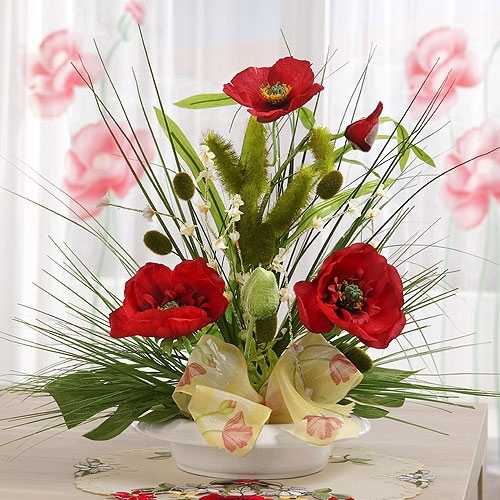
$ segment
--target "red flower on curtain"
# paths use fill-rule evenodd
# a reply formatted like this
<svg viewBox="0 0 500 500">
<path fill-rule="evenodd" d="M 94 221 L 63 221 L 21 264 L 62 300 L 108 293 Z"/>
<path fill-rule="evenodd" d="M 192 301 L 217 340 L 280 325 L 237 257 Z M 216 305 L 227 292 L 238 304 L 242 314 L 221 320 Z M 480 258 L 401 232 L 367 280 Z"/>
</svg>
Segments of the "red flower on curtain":
<svg viewBox="0 0 500 500">
<path fill-rule="evenodd" d="M 309 101 L 316 94 L 323 90 L 323 86 L 314 82 L 314 75 L 311 69 L 311 62 L 304 60 L 299 60 L 292 57 L 286 57 L 278 60 L 272 67 L 250 67 L 240 72 L 228 83 L 224 85 L 223 91 L 241 105 L 247 107 L 249 112 L 261 122 L 271 122 L 299 108 Z"/>
<path fill-rule="evenodd" d="M 222 432 L 222 439 L 225 447 L 228 451 L 233 452 L 238 448 L 242 448 L 246 446 L 252 437 L 253 433 L 252 427 L 246 425 L 245 422 L 243 411 L 239 411 L 230 419 L 226 423 Z"/>
<path fill-rule="evenodd" d="M 111 313 L 109 317 L 112 337 L 119 338 L 137 335 L 146 337 L 173 338 L 188 335 L 219 319 L 226 309 L 228 302 L 224 295 L 224 280 L 201 258 L 193 260 L 184 260 L 173 269 L 161 264 L 149 263 L 140 268 L 137 272 L 125 285 L 125 296 L 123 305 Z"/>
<path fill-rule="evenodd" d="M 419 39 L 415 47 L 409 54 L 406 61 L 406 76 L 412 99 L 428 75 L 430 75 L 416 98 L 414 105 L 414 112 L 420 112 L 429 105 L 435 94 L 446 79 L 446 83 L 440 95 L 439 99 L 448 93 L 440 108 L 440 113 L 446 112 L 456 101 L 458 87 L 471 87 L 477 85 L 481 80 L 481 73 L 478 62 L 467 52 L 467 36 L 463 30 L 455 27 L 442 27 L 428 32 Z"/>
<path fill-rule="evenodd" d="M 48 118 L 57 117 L 63 113 L 71 103 L 74 97 L 75 88 L 84 86 L 85 84 L 75 69 L 72 64 L 86 77 L 86 72 L 83 67 L 80 58 L 83 60 L 85 67 L 94 82 L 102 76 L 102 69 L 98 57 L 92 54 L 81 53 L 79 44 L 74 34 L 67 30 L 59 30 L 48 34 L 39 45 L 39 50 L 37 55 L 29 57 L 27 67 L 26 78 L 31 102 L 35 110 L 41 117 Z"/>
<path fill-rule="evenodd" d="M 136 183 L 136 179 L 125 157 L 133 168 L 136 175 L 141 178 L 143 172 L 143 168 L 135 153 L 134 148 L 143 164 L 145 162 L 136 140 L 126 126 L 121 127 L 128 135 L 128 141 L 117 128 L 113 126 L 113 132 L 123 151 L 124 157 L 103 120 L 85 126 L 72 136 L 70 149 L 66 155 L 66 171 L 63 183 L 65 189 L 77 203 L 85 208 L 76 207 L 77 212 L 83 218 L 97 215 L 102 209 L 102 204 L 109 192 L 120 198 L 124 198 Z M 155 149 L 153 140 L 149 132 L 139 129 L 134 132 L 147 160 L 152 161 Z"/>
<path fill-rule="evenodd" d="M 300 321 L 310 332 L 328 333 L 336 326 L 356 336 L 368 347 L 384 348 L 395 338 L 400 335 L 405 325 L 405 317 L 402 310 L 403 302 L 402 281 L 396 269 L 371 245 L 363 243 L 357 243 L 334 252 L 324 261 L 318 274 L 314 280 L 297 282 L 294 287 Z"/>
<path fill-rule="evenodd" d="M 470 229 L 479 225 L 484 219 L 488 213 L 490 201 L 500 201 L 500 150 L 470 161 L 469 159 L 488 152 L 500 146 L 500 125 L 488 120 L 479 127 L 469 129 L 457 140 L 453 150 L 448 154 L 444 162 L 444 170 L 452 169 L 445 177 L 444 188 L 443 192 L 445 201 L 451 209 L 452 215 L 457 225 L 464 229 Z M 456 168 L 452 167 L 464 163 Z"/>
</svg>

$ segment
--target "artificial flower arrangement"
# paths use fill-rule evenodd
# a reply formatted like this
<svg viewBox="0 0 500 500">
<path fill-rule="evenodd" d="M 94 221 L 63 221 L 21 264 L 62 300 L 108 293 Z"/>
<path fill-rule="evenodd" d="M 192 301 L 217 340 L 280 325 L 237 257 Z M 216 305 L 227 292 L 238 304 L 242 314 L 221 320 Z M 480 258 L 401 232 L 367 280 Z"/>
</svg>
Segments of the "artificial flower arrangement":
<svg viewBox="0 0 500 500">
<path fill-rule="evenodd" d="M 264 424 L 287 424 L 288 432 L 308 443 L 327 446 L 340 437 L 354 437 L 359 431 L 359 418 L 394 418 L 390 410 L 410 401 L 452 404 L 456 394 L 497 396 L 489 392 L 426 382 L 416 370 L 389 368 L 388 363 L 439 353 L 447 347 L 426 342 L 379 356 L 368 348 L 381 349 L 410 332 L 424 330 L 419 313 L 455 293 L 443 287 L 448 273 L 435 264 L 402 273 L 396 268 L 411 259 L 418 236 L 398 246 L 393 244 L 387 258 L 384 252 L 411 210 L 413 197 L 442 173 L 405 196 L 409 178 L 417 179 L 411 157 L 428 169 L 435 163 L 422 147 L 426 126 L 445 96 L 444 83 L 410 131 L 398 120 L 382 117 L 383 106 L 380 101 L 366 117 L 357 108 L 368 68 L 363 71 L 335 132 L 317 124 L 315 117 L 329 60 L 314 75 L 310 62 L 289 55 L 269 67 L 244 69 L 223 87 L 223 93 L 198 94 L 175 103 L 182 108 L 196 109 L 238 105 L 249 111 L 240 151 L 218 131 L 205 133 L 199 153 L 168 113 L 159 93 L 155 114 L 171 152 L 171 164 L 154 133 L 145 102 L 138 96 L 161 163 L 152 163 L 134 132 L 114 116 L 98 94 L 83 64 L 75 69 L 93 94 L 105 125 L 144 194 L 147 214 L 158 222 L 160 229 L 145 232 L 144 243 L 160 260 L 142 265 L 78 202 L 70 206 L 76 224 L 97 238 L 116 259 L 116 264 L 129 275 L 122 298 L 91 271 L 74 249 L 58 244 L 66 279 L 56 279 L 63 287 L 63 294 L 49 293 L 71 313 L 61 318 L 45 312 L 42 321 L 24 323 L 51 341 L 46 345 L 17 340 L 59 355 L 62 362 L 7 389 L 11 391 L 52 397 L 57 407 L 20 417 L 22 422 L 49 421 L 45 429 L 76 426 L 96 420 L 101 422 L 84 436 L 96 440 L 112 439 L 136 421 L 161 424 L 176 418 L 192 419 L 206 442 L 231 454 L 244 455 L 252 450 Z M 366 152 L 376 149 L 376 158 L 366 165 L 350 156 L 353 150 Z M 377 224 L 376 217 L 391 199 L 398 206 Z M 360 168 L 353 180 L 346 181 L 345 166 Z M 179 261 L 173 268 L 161 262 L 166 254 Z M 386 134 L 379 133 L 380 123 L 389 128 Z M 93 300 L 85 299 L 81 290 L 88 290 Z M 153 85 L 159 88 L 151 69 Z"/>
</svg>

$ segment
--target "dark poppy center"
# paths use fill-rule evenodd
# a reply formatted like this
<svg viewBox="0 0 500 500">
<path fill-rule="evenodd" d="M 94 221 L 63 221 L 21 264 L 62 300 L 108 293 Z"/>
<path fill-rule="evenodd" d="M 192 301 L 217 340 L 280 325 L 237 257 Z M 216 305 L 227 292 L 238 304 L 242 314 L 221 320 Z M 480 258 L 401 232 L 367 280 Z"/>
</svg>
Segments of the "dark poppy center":
<svg viewBox="0 0 500 500">
<path fill-rule="evenodd" d="M 160 310 L 169 310 L 180 306 L 179 305 L 175 300 L 171 300 L 169 301 L 164 303 L 157 308 Z"/>
<path fill-rule="evenodd" d="M 268 103 L 273 105 L 277 105 L 281 104 L 287 100 L 292 88 L 291 86 L 285 83 L 277 82 L 273 84 L 263 84 L 260 88 L 260 93 L 263 99 Z"/>
<path fill-rule="evenodd" d="M 353 312 L 362 310 L 364 305 L 364 297 L 363 290 L 356 283 L 347 281 L 343 281 L 337 288 L 338 297 L 337 304 L 340 307 L 348 310 Z"/>
</svg>

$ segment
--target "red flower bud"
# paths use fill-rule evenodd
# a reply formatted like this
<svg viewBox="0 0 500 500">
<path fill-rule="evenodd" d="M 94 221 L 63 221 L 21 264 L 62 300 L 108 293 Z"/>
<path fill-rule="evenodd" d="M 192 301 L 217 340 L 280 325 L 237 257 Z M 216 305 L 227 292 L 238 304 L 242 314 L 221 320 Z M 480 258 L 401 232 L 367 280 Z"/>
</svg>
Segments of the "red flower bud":
<svg viewBox="0 0 500 500">
<path fill-rule="evenodd" d="M 383 105 L 380 101 L 373 112 L 366 117 L 354 122 L 347 127 L 345 131 L 345 138 L 352 144 L 353 148 L 368 152 L 373 144 L 378 131 L 379 119 L 383 109 Z"/>
</svg>

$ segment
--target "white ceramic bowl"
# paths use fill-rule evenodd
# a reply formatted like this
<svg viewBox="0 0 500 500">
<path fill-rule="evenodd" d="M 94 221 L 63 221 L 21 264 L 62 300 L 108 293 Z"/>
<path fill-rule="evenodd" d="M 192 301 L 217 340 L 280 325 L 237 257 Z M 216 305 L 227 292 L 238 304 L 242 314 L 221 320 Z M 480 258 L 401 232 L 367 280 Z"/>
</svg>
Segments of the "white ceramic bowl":
<svg viewBox="0 0 500 500">
<path fill-rule="evenodd" d="M 281 479 L 305 476 L 321 471 L 326 465 L 331 452 L 331 446 L 316 446 L 305 442 L 295 437 L 286 431 L 287 425 L 279 424 L 268 424 L 264 426 L 253 449 L 245 457 L 234 457 L 224 450 L 209 446 L 198 431 L 194 422 L 186 419 L 177 419 L 165 424 L 154 424 L 136 423 L 135 428 L 147 435 L 170 443 L 169 448 L 178 468 L 187 472 L 208 477 L 231 479 Z M 370 421 L 353 416 L 361 424 L 361 436 L 370 430 Z"/>
</svg>

